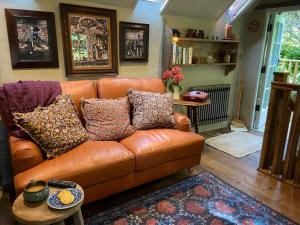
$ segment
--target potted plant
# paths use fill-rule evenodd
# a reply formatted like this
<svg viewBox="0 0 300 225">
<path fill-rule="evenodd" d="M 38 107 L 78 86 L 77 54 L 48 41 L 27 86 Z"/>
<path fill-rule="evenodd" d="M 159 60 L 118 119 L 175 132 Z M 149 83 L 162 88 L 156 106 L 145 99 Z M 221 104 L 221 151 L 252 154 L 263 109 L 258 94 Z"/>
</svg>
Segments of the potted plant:
<svg viewBox="0 0 300 225">
<path fill-rule="evenodd" d="M 165 71 L 163 74 L 162 79 L 164 82 L 166 86 L 167 90 L 171 91 L 174 99 L 180 99 L 180 92 L 181 92 L 183 88 L 181 84 L 184 78 L 184 76 L 180 67 L 176 66 L 169 70 Z"/>
</svg>

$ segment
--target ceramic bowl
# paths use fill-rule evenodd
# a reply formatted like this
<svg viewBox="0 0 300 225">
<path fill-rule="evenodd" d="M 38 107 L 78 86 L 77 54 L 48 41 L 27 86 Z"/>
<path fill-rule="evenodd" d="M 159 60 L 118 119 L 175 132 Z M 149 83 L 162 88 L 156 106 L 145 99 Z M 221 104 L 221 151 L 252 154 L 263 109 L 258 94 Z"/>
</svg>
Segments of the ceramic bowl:
<svg viewBox="0 0 300 225">
<path fill-rule="evenodd" d="M 32 181 L 25 186 L 23 194 L 25 201 L 29 203 L 34 203 L 43 201 L 43 200 L 47 199 L 47 198 L 49 194 L 49 188 L 47 184 L 47 182 L 40 180 L 36 181 Z M 42 185 L 42 189 L 37 187 L 41 187 Z M 36 188 L 38 190 L 33 190 Z"/>
</svg>

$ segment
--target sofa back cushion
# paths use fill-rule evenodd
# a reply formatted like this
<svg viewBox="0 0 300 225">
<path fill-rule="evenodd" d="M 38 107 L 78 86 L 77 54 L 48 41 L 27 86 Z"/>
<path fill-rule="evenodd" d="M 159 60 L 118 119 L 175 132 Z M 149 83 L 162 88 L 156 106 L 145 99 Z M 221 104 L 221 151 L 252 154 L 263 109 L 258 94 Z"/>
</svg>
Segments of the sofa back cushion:
<svg viewBox="0 0 300 225">
<path fill-rule="evenodd" d="M 165 93 L 165 87 L 161 79 L 157 78 L 101 78 L 96 82 L 98 96 L 99 98 L 108 99 L 114 99 L 121 98 L 127 96 L 128 90 L 130 88 L 132 88 L 136 90 L 141 91 L 160 93 L 162 94 Z"/>
<path fill-rule="evenodd" d="M 96 98 L 97 97 L 97 93 L 96 89 L 95 82 L 90 80 L 83 80 L 79 81 L 70 81 L 60 82 L 62 93 L 70 94 L 72 98 L 77 110 L 79 114 L 79 116 L 82 122 L 84 121 L 82 113 L 80 106 L 80 101 L 82 97 L 86 99 L 92 98 Z"/>
<path fill-rule="evenodd" d="M 54 102 L 47 107 L 36 107 L 33 112 L 23 113 L 13 113 L 14 119 L 17 125 L 26 131 L 40 146 L 48 158 L 55 158 L 68 151 L 80 144 L 88 140 L 88 134 L 82 125 L 74 108 L 74 104 L 71 96 L 67 94 L 63 94 L 58 96 Z"/>
<path fill-rule="evenodd" d="M 123 98 L 115 99 L 101 99 L 97 98 L 89 99 L 81 99 L 81 107 L 86 123 L 86 128 L 89 133 L 90 140 L 97 141 L 103 140 L 104 141 L 120 140 L 133 134 L 135 130 L 131 124 L 130 126 L 130 105 L 128 100 L 128 96 Z"/>
</svg>

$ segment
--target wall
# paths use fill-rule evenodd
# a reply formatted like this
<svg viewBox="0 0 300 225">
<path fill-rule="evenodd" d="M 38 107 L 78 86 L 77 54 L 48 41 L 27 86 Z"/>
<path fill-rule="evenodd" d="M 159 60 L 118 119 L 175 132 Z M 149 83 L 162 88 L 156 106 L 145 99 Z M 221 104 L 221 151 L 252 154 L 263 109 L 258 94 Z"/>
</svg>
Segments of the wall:
<svg viewBox="0 0 300 225">
<path fill-rule="evenodd" d="M 59 4 L 60 2 L 64 3 L 97 7 L 116 9 L 118 21 L 146 23 L 150 24 L 149 51 L 149 62 L 146 64 L 124 64 L 119 67 L 119 74 L 122 76 L 132 76 L 136 77 L 149 76 L 157 77 L 160 76 L 161 58 L 162 22 L 162 18 L 160 15 L 160 5 L 156 3 L 144 1 L 138 1 L 135 9 L 123 8 L 119 8 L 82 1 L 70 0 L 47 0 L 49 1 L 41 0 L 1 0 L 0 7 L 0 71 L 0 84 L 6 82 L 14 82 L 20 80 L 65 80 L 64 69 L 64 65 L 62 45 L 60 20 L 59 9 Z M 59 68 L 51 69 L 38 69 L 16 70 L 11 70 L 11 65 L 9 48 L 4 8 L 46 11 L 54 12 L 55 16 L 57 39 L 59 62 Z"/>
<path fill-rule="evenodd" d="M 241 117 L 246 123 L 247 127 L 252 128 L 254 119 L 254 112 L 256 101 L 258 86 L 259 82 L 260 70 L 262 62 L 263 54 L 266 32 L 267 14 L 265 10 L 253 10 L 244 16 L 245 18 L 243 27 L 244 39 L 245 46 L 244 47 L 244 55 L 242 59 L 242 62 L 245 67 L 244 86 L 241 108 Z M 259 28 L 257 32 L 249 32 L 247 29 L 249 22 L 253 20 L 257 20 L 259 24 Z"/>
<path fill-rule="evenodd" d="M 229 114 L 231 118 L 237 105 L 234 102 L 238 85 L 237 78 L 240 72 L 239 67 L 239 60 L 236 69 L 225 76 L 225 68 L 222 66 L 213 66 L 209 65 L 192 67 L 183 67 L 183 73 L 185 77 L 183 84 L 185 90 L 192 86 L 204 85 L 217 84 L 221 84 L 226 83 L 231 84 L 230 100 L 229 105 Z M 210 19 L 200 19 L 177 16 L 165 15 L 167 25 L 171 28 L 177 28 L 181 33 L 184 38 L 186 28 L 198 29 L 204 30 L 205 35 L 218 35 L 221 39 L 224 35 L 224 30 L 225 24 L 229 22 L 225 16 L 224 16 L 217 21 Z M 215 129 L 227 126 L 227 123 L 219 123 L 221 124 L 216 124 L 205 126 L 200 127 L 200 131 Z M 234 33 L 239 37 L 240 25 L 240 19 L 233 24 Z M 239 55 L 243 54 L 242 53 L 242 47 L 239 51 Z"/>
</svg>

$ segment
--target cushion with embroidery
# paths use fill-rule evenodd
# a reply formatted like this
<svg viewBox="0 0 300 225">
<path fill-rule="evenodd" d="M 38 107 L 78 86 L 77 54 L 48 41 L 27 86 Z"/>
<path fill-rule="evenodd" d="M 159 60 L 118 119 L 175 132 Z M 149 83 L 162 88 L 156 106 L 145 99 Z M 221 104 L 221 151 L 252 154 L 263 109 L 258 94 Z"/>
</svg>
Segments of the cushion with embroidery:
<svg viewBox="0 0 300 225">
<path fill-rule="evenodd" d="M 100 99 L 96 98 L 90 99 L 81 99 L 81 107 L 86 124 L 86 128 L 89 133 L 91 140 L 118 140 L 129 136 L 135 132 L 135 130 L 131 124 L 130 126 L 130 107 L 127 96 L 123 98 L 115 99 Z"/>
<path fill-rule="evenodd" d="M 47 107 L 36 107 L 33 112 L 25 113 L 13 113 L 14 119 L 17 125 L 26 131 L 40 146 L 48 158 L 52 158 L 57 157 L 80 144 L 88 140 L 88 134 L 87 132 L 81 123 L 76 110 L 71 95 L 63 94 L 58 96 L 54 102 Z"/>
<path fill-rule="evenodd" d="M 129 100 L 133 107 L 133 116 L 132 123 L 135 128 L 139 130 L 143 129 L 162 128 L 176 128 L 176 123 L 174 113 L 174 109 L 172 96 L 169 94 L 163 94 L 148 92 L 138 91 L 133 89 L 129 89 L 128 94 Z"/>
</svg>

